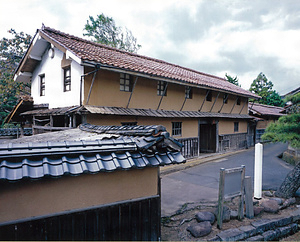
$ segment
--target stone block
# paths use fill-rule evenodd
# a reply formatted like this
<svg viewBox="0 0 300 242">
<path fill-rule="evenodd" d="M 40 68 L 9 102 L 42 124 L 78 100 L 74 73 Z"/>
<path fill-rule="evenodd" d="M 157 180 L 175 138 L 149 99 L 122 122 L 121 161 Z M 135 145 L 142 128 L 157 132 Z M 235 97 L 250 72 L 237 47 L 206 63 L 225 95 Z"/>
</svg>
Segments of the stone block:
<svg viewBox="0 0 300 242">
<path fill-rule="evenodd" d="M 300 208 L 299 208 L 295 210 L 291 213 L 292 219 L 293 217 L 293 222 L 297 222 L 300 221 Z"/>
<path fill-rule="evenodd" d="M 279 209 L 280 209 L 278 203 L 274 200 L 267 199 L 269 200 L 264 200 L 261 204 L 261 205 L 264 209 L 265 212 L 270 213 L 278 213 Z"/>
<path fill-rule="evenodd" d="M 293 221 L 293 220 L 292 216 L 288 217 L 285 217 L 272 220 L 275 222 L 275 223 L 277 227 L 282 227 L 292 223 Z"/>
<path fill-rule="evenodd" d="M 236 228 L 232 228 L 234 229 L 223 230 L 225 231 L 220 232 L 217 236 L 221 238 L 222 241 L 231 241 L 244 240 L 242 239 L 246 238 L 246 233 Z"/>
<path fill-rule="evenodd" d="M 188 227 L 187 230 L 188 231 L 196 238 L 202 237 L 207 235 L 211 232 L 212 228 L 212 226 L 209 221 L 204 221 L 206 222 L 197 223 L 199 224 L 193 225 Z"/>
<path fill-rule="evenodd" d="M 243 231 L 245 233 L 246 237 L 251 237 L 256 235 L 257 234 L 257 230 L 254 226 L 248 225 L 247 226 L 243 226 L 239 227 L 239 230 Z"/>
<path fill-rule="evenodd" d="M 207 240 L 208 241 L 221 241 L 221 238 L 217 236 L 214 236 L 214 237 Z"/>
<path fill-rule="evenodd" d="M 277 202 L 279 204 L 277 205 L 282 205 L 284 201 L 282 198 L 274 197 L 268 199 L 273 200 Z"/>
<path fill-rule="evenodd" d="M 195 216 L 196 220 L 199 222 L 209 221 L 211 224 L 215 224 L 214 223 L 216 219 L 215 215 L 213 213 L 206 211 L 202 211 L 204 212 L 198 212 Z"/>
<path fill-rule="evenodd" d="M 258 220 L 251 223 L 251 225 L 255 227 L 256 228 L 258 233 L 260 233 L 264 232 L 268 230 L 274 229 L 276 226 L 276 222 L 273 221 L 269 219 L 260 219 L 262 220 Z"/>
<path fill-rule="evenodd" d="M 262 235 L 264 239 L 264 241 L 273 241 L 278 237 L 279 233 L 278 231 L 274 230 L 269 230 L 265 232 L 262 234 Z"/>
<path fill-rule="evenodd" d="M 264 239 L 265 238 L 261 235 L 256 235 L 258 236 L 254 236 L 247 239 L 247 241 L 263 241 Z"/>
<path fill-rule="evenodd" d="M 254 216 L 256 216 L 260 214 L 264 211 L 264 208 L 259 206 L 256 206 L 252 209 L 254 209 Z"/>
</svg>

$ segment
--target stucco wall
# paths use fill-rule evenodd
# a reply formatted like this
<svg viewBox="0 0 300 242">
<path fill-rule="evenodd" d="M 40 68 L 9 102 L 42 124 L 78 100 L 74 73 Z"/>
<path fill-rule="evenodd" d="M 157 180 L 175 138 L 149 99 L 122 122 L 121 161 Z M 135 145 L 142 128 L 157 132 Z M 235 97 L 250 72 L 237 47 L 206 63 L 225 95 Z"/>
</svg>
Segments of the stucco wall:
<svg viewBox="0 0 300 242">
<path fill-rule="evenodd" d="M 266 127 L 271 123 L 273 123 L 277 120 L 275 119 L 271 119 L 267 120 L 259 121 L 257 123 L 257 127 L 255 128 L 260 129 L 266 129 Z"/>
<path fill-rule="evenodd" d="M 125 117 L 117 116 L 106 116 L 100 115 L 92 114 L 87 116 L 87 122 L 91 124 L 98 125 L 121 125 L 122 122 L 137 122 L 138 125 L 162 125 L 166 127 L 167 130 L 171 135 L 172 131 L 172 122 L 182 122 L 182 135 L 180 136 L 174 136 L 174 138 L 180 138 L 197 137 L 198 135 L 198 119 L 178 119 L 162 118 L 140 117 L 129 117 L 123 116 Z"/>
<path fill-rule="evenodd" d="M 100 69 L 97 73 L 88 104 L 90 105 L 103 106 L 107 106 L 126 107 L 130 96 L 130 92 L 120 91 L 120 73 Z M 139 77 L 133 92 L 129 106 L 129 108 L 134 108 L 157 109 L 157 108 L 162 97 L 157 95 L 157 81 Z M 212 91 L 212 101 L 205 101 L 201 110 L 203 112 L 212 112 L 231 113 L 229 112 L 236 113 L 247 114 L 248 108 L 248 98 L 241 98 L 241 105 L 233 105 L 236 101 L 236 95 L 229 95 L 227 104 L 222 105 L 223 101 L 224 93 L 220 93 L 219 96 L 217 91 Z M 167 96 L 164 96 L 159 109 L 168 110 L 180 110 L 185 100 L 185 86 L 171 83 L 168 83 Z M 198 111 L 201 107 L 206 94 L 206 89 L 201 89 L 193 87 L 192 92 L 192 99 L 187 99 L 182 110 L 185 111 Z M 85 76 L 84 93 L 84 103 L 86 104 L 89 91 L 92 83 L 93 75 Z M 86 72 L 93 71 L 89 67 Z M 136 77 L 134 75 L 132 81 L 134 82 Z M 215 101 L 217 97 L 218 97 L 216 103 Z"/>
<path fill-rule="evenodd" d="M 248 125 L 247 121 L 235 120 L 220 120 L 219 123 L 219 135 L 231 134 L 246 133 L 247 133 L 247 129 Z M 239 122 L 239 130 L 238 132 L 234 132 L 234 122 Z"/>
<path fill-rule="evenodd" d="M 32 77 L 31 94 L 34 100 L 34 104 L 43 104 L 48 103 L 50 108 L 63 107 L 67 106 L 80 105 L 80 78 L 83 72 L 83 68 L 75 61 L 71 61 L 71 91 L 64 92 L 63 75 L 63 70 L 61 65 L 64 57 L 64 53 L 58 49 L 54 47 L 55 53 L 53 58 L 48 57 L 48 51 L 46 51 L 42 57 L 42 60 L 40 64 L 35 70 Z M 40 96 L 40 86 L 39 75 L 45 74 L 45 96 Z"/>
<path fill-rule="evenodd" d="M 11 183 L 1 186 L 0 191 L 0 199 L 1 203 L 0 210 L 0 222 L 8 221 L 36 216 L 51 214 L 63 211 L 83 208 L 120 201 L 156 195 L 158 194 L 158 167 L 135 170 L 123 171 L 117 171 L 109 173 L 103 173 L 83 175 L 75 177 L 70 176 L 57 179 L 43 179 L 31 182 L 23 182 Z"/>
</svg>

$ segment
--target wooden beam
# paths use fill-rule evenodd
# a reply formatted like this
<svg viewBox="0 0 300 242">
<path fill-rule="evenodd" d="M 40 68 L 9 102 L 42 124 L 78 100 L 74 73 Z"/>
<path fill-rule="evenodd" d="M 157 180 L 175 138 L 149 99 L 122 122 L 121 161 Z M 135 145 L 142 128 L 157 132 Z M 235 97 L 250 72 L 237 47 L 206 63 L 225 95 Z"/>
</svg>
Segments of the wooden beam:
<svg viewBox="0 0 300 242">
<path fill-rule="evenodd" d="M 218 92 L 217 96 L 210 110 L 210 112 L 211 112 L 219 96 L 220 92 Z"/>
<path fill-rule="evenodd" d="M 207 90 L 206 95 L 199 110 L 200 113 L 202 109 L 207 97 L 211 91 L 209 90 Z"/>
<path fill-rule="evenodd" d="M 128 108 L 132 97 L 133 92 L 135 88 L 138 78 L 138 75 L 135 79 L 134 85 L 133 85 L 129 99 L 127 104 L 126 108 Z"/>
<path fill-rule="evenodd" d="M 245 106 L 247 102 L 248 101 L 245 101 L 243 106 L 239 113 L 240 115 Z"/>
<path fill-rule="evenodd" d="M 223 108 L 223 107 L 225 103 L 228 99 L 229 95 L 227 94 L 226 98 L 224 99 L 221 107 L 219 111 L 217 112 L 220 113 Z"/>
<path fill-rule="evenodd" d="M 167 81 L 166 83 L 163 94 L 161 97 L 159 104 L 156 110 L 158 110 L 161 104 L 162 100 L 165 95 L 167 89 L 168 83 Z"/>
<path fill-rule="evenodd" d="M 94 72 L 93 78 L 92 81 L 88 95 L 86 103 L 86 105 L 88 105 L 91 93 L 92 89 L 95 79 L 97 72 Z"/>
<path fill-rule="evenodd" d="M 239 97 L 237 95 L 237 97 L 231 110 L 230 113 L 231 114 L 236 104 Z"/>
</svg>

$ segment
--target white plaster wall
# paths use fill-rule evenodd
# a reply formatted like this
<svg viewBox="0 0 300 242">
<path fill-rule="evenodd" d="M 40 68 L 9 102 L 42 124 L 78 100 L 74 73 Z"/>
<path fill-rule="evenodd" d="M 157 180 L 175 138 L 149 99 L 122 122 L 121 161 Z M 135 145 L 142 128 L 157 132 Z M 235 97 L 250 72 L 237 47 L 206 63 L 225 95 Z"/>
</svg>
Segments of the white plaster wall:
<svg viewBox="0 0 300 242">
<path fill-rule="evenodd" d="M 53 59 L 48 56 L 48 51 L 46 51 L 42 57 L 42 60 L 40 64 L 35 70 L 32 77 L 31 92 L 35 104 L 49 104 L 49 108 L 65 107 L 70 106 L 76 105 L 80 105 L 80 79 L 83 72 L 83 67 L 79 65 L 76 61 L 72 60 L 71 65 L 71 91 L 64 92 L 63 79 L 63 70 L 61 67 L 61 61 L 63 58 L 63 52 L 56 48 L 55 49 L 55 54 Z M 39 75 L 45 74 L 45 96 L 40 96 L 40 90 Z"/>
</svg>

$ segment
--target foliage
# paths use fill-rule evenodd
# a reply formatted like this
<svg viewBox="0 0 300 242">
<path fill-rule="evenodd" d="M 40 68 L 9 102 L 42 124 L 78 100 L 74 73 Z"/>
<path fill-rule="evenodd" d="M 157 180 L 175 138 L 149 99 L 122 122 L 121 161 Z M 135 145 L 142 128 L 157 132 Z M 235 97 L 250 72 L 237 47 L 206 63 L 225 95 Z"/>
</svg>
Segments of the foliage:
<svg viewBox="0 0 300 242">
<path fill-rule="evenodd" d="M 283 106 L 284 104 L 283 100 L 280 97 L 278 93 L 274 90 L 273 89 L 273 83 L 267 79 L 267 77 L 261 72 L 257 77 L 252 83 L 249 90 L 253 93 L 254 93 L 262 97 L 258 102 L 262 104 L 270 105 L 275 106 Z"/>
<path fill-rule="evenodd" d="M 266 130 L 262 137 L 263 140 L 269 140 L 273 142 L 288 142 L 292 145 L 291 146 L 296 148 L 300 148 L 300 114 L 299 110 L 300 98 L 300 93 L 288 97 L 284 100 L 286 101 L 292 101 L 292 106 L 298 107 L 299 108 L 290 109 L 290 114 L 279 118 L 278 121 L 269 125 Z"/>
<path fill-rule="evenodd" d="M 126 28 L 124 31 L 121 27 L 117 27 L 113 18 L 105 16 L 103 13 L 99 15 L 98 14 L 96 19 L 90 15 L 85 26 L 83 31 L 87 31 L 82 35 L 92 37 L 92 40 L 96 42 L 114 47 L 123 50 L 136 53 L 141 47 L 141 45 L 137 44 L 137 39 L 133 36 L 131 31 Z"/>
<path fill-rule="evenodd" d="M 280 117 L 277 122 L 273 123 L 270 124 L 267 128 L 265 132 L 262 137 L 263 140 L 268 140 L 274 142 L 289 142 L 291 146 L 296 148 L 300 148 L 300 113 L 294 113 L 296 114 L 292 114 Z"/>
<path fill-rule="evenodd" d="M 287 96 L 284 100 L 284 102 L 288 104 L 287 109 L 286 107 L 287 113 L 300 113 L 300 93 L 297 93 L 297 94 L 289 96 Z"/>
<path fill-rule="evenodd" d="M 226 80 L 231 83 L 237 86 L 241 86 L 238 81 L 239 81 L 236 75 L 236 77 L 233 77 L 229 75 L 226 73 L 225 76 Z"/>
<path fill-rule="evenodd" d="M 16 104 L 18 100 L 20 94 L 24 94 L 29 86 L 22 83 L 15 82 L 13 79 L 14 72 L 17 66 L 29 45 L 31 40 L 31 36 L 22 32 L 18 33 L 13 29 L 7 31 L 14 36 L 10 39 L 2 38 L 0 44 L 0 126 L 3 122 L 3 121 Z"/>
</svg>

